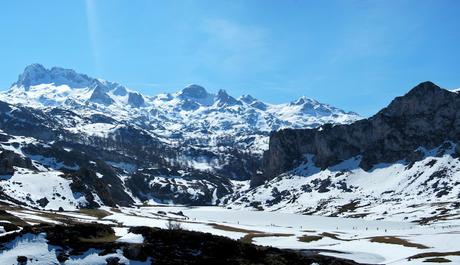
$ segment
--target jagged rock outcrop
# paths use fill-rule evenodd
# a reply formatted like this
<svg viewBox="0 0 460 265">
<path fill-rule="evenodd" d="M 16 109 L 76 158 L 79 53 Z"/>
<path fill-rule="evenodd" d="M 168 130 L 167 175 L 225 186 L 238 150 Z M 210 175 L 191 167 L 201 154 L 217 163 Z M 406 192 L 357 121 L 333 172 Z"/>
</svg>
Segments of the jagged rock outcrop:
<svg viewBox="0 0 460 265">
<path fill-rule="evenodd" d="M 15 170 L 14 168 L 15 166 L 19 167 L 32 169 L 36 169 L 32 164 L 31 160 L 28 158 L 23 157 L 10 150 L 0 150 L 0 175 L 13 175 Z"/>
<path fill-rule="evenodd" d="M 130 92 L 128 96 L 128 104 L 133 107 L 142 107 L 146 104 L 145 103 L 144 99 L 142 95 L 138 93 L 134 93 Z"/>
<path fill-rule="evenodd" d="M 228 95 L 226 91 L 221 89 L 222 90 L 219 90 L 217 95 L 216 97 L 217 101 L 217 105 L 221 107 L 224 106 L 241 105 L 242 103 L 229 95 Z"/>
<path fill-rule="evenodd" d="M 100 84 L 96 83 L 94 86 L 94 89 L 89 100 L 91 102 L 97 103 L 105 105 L 109 105 L 114 103 L 114 100 L 104 91 L 105 89 L 105 87 Z"/>
<path fill-rule="evenodd" d="M 412 89 L 404 96 L 395 98 L 389 105 L 370 118 L 358 121 L 348 125 L 325 125 L 315 129 L 287 129 L 272 133 L 270 137 L 269 149 L 264 155 L 264 179 L 270 179 L 293 168 L 300 163 L 305 161 L 305 155 L 313 155 L 316 166 L 323 168 L 334 165 L 342 161 L 358 155 L 362 156 L 360 167 L 367 170 L 378 163 L 391 163 L 403 159 L 416 159 L 421 156 L 420 152 L 415 151 L 418 147 L 433 148 L 447 141 L 459 142 L 460 138 L 460 94 L 440 88 L 431 82 L 423 82 Z M 260 178 L 252 180 L 261 183 Z"/>
</svg>

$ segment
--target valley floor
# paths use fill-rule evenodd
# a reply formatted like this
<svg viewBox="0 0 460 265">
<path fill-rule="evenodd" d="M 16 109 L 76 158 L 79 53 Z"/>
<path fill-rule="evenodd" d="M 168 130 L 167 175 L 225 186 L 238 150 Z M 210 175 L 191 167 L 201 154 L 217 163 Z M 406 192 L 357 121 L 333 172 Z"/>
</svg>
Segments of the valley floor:
<svg viewBox="0 0 460 265">
<path fill-rule="evenodd" d="M 312 253 L 352 260 L 359 263 L 376 264 L 436 264 L 440 262 L 460 263 L 460 220 L 451 220 L 428 225 L 422 225 L 406 222 L 373 221 L 360 219 L 332 217 L 311 216 L 274 212 L 239 210 L 232 210 L 220 207 L 139 206 L 135 208 L 128 208 L 70 211 L 61 212 L 39 211 L 20 208 L 6 207 L 6 213 L 13 215 L 30 224 L 43 223 L 66 223 L 70 220 L 81 222 L 95 222 L 113 225 L 119 241 L 134 241 L 142 239 L 128 232 L 129 228 L 135 226 L 144 226 L 166 228 L 168 221 L 172 219 L 184 229 L 194 231 L 206 232 L 260 245 L 288 249 L 302 250 L 307 254 Z M 1 260 L 11 256 L 9 252 L 16 251 L 12 248 L 3 251 L 0 255 L 0 264 L 4 264 Z M 12 222 L 11 218 L 3 218 L 3 222 Z"/>
</svg>

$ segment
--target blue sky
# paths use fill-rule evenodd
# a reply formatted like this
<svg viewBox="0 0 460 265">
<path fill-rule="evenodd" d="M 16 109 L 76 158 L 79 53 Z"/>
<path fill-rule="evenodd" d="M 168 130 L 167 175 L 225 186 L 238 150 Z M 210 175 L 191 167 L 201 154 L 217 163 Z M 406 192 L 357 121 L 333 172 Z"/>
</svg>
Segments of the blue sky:
<svg viewBox="0 0 460 265">
<path fill-rule="evenodd" d="M 393 98 L 404 93 L 419 82 L 430 80 L 445 88 L 460 88 L 460 1 L 431 0 L 357 1 L 243 0 L 221 1 L 217 0 L 201 1 L 151 1 L 147 0 L 127 1 L 60 1 L 56 0 L 30 1 L 3 1 L 0 7 L 0 87 L 7 89 L 26 65 L 37 62 L 49 67 L 60 66 L 73 69 L 89 75 L 119 82 L 147 94 L 176 91 L 191 83 L 201 84 L 211 91 L 223 88 L 233 95 L 250 94 L 267 102 L 278 103 L 290 101 L 303 95 L 364 115 L 370 115 L 386 105 Z"/>
</svg>

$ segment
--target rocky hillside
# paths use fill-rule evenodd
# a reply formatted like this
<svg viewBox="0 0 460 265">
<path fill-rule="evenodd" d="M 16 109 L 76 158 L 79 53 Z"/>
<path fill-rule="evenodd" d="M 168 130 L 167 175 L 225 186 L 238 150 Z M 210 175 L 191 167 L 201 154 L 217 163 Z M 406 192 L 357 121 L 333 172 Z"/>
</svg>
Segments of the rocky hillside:
<svg viewBox="0 0 460 265">
<path fill-rule="evenodd" d="M 197 85 L 190 85 L 176 93 L 147 96 L 131 90 L 120 84 L 90 77 L 71 70 L 56 67 L 49 69 L 37 64 L 27 67 L 10 89 L 0 95 L 0 168 L 2 172 L 0 197 L 8 201 L 47 209 L 128 205 L 145 201 L 199 205 L 217 204 L 222 197 L 232 193 L 237 187 L 234 180 L 248 180 L 261 170 L 262 152 L 268 148 L 268 136 L 271 131 L 289 127 L 296 128 L 308 128 L 331 122 L 346 123 L 359 119 L 358 115 L 303 97 L 291 103 L 276 105 L 265 103 L 248 95 L 236 99 L 222 90 L 214 94 Z"/>
<path fill-rule="evenodd" d="M 262 186 L 233 197 L 235 207 L 247 206 L 274 210 L 278 209 L 313 214 L 383 218 L 408 219 L 422 221 L 433 219 L 454 218 L 460 214 L 458 200 L 460 196 L 460 164 L 459 155 L 460 127 L 460 95 L 456 92 L 445 90 L 430 82 L 425 82 L 416 86 L 405 95 L 394 99 L 389 105 L 373 116 L 347 125 L 326 125 L 313 129 L 285 129 L 271 134 L 269 150 L 264 153 L 263 173 L 253 179 L 253 183 L 266 183 Z"/>
<path fill-rule="evenodd" d="M 422 153 L 416 150 L 419 146 L 431 149 L 448 140 L 456 142 L 460 139 L 460 118 L 458 111 L 460 104 L 460 97 L 458 93 L 442 89 L 430 82 L 425 82 L 416 86 L 404 96 L 396 98 L 386 107 L 370 118 L 361 120 L 349 125 L 327 125 L 319 128 L 307 130 L 292 130 L 288 129 L 273 133 L 270 139 L 270 147 L 264 157 L 264 173 L 269 178 L 293 168 L 296 162 L 302 160 L 302 156 L 309 154 L 315 156 L 315 165 L 322 168 L 334 165 L 342 161 L 358 155 L 362 156 L 360 167 L 367 170 L 377 163 L 393 163 L 401 159 L 408 158 L 415 160 L 422 157 Z"/>
</svg>

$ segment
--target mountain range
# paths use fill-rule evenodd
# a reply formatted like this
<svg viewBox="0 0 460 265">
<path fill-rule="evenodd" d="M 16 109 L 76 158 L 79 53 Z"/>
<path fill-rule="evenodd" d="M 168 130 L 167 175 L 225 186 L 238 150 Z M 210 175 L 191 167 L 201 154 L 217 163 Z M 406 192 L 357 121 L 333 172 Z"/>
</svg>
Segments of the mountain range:
<svg viewBox="0 0 460 265">
<path fill-rule="evenodd" d="M 200 85 L 190 85 L 178 92 L 147 96 L 131 90 L 120 84 L 90 77 L 72 70 L 55 67 L 48 69 L 38 63 L 27 67 L 10 88 L 0 95 L 0 128 L 2 132 L 2 174 L 6 175 L 0 183 L 2 199 L 32 206 L 45 208 L 68 207 L 97 207 L 101 205 L 129 205 L 142 202 L 205 205 L 220 203 L 222 197 L 231 194 L 237 189 L 248 186 L 248 181 L 262 172 L 262 154 L 267 149 L 270 132 L 285 128 L 312 128 L 327 123 L 349 123 L 361 118 L 357 113 L 345 111 L 304 97 L 290 103 L 276 105 L 263 102 L 249 95 L 233 98 L 224 89 L 212 94 Z M 52 187 L 53 192 L 47 192 L 44 187 L 35 190 L 38 178 Z"/>
</svg>

